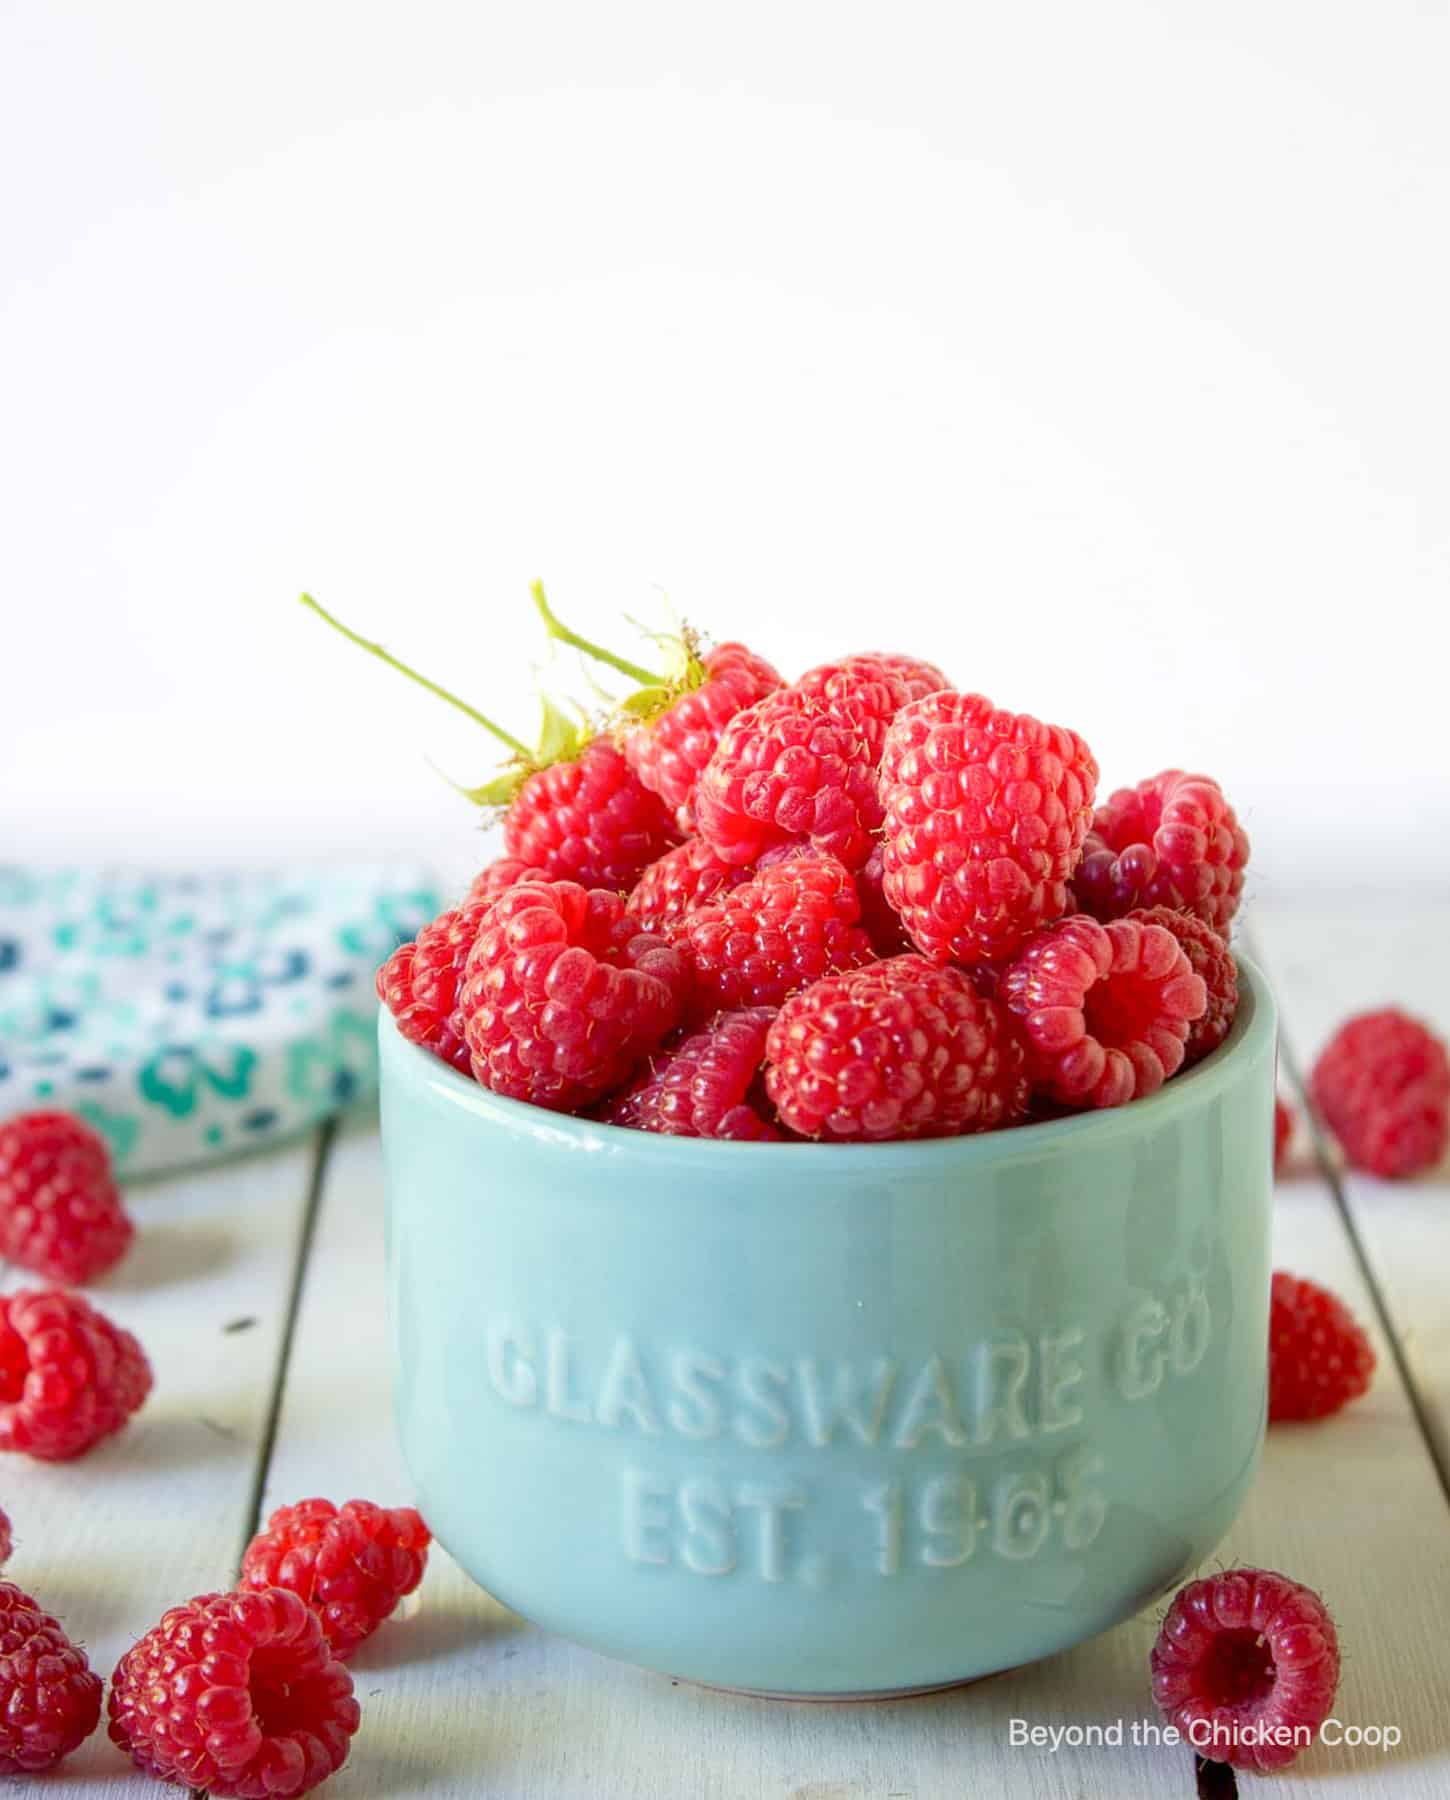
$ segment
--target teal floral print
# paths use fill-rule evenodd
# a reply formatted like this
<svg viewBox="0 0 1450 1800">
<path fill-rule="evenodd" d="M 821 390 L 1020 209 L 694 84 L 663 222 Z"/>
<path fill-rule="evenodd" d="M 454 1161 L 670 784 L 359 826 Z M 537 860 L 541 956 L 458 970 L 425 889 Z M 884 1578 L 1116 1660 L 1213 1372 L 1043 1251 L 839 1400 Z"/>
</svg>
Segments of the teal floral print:
<svg viewBox="0 0 1450 1800">
<path fill-rule="evenodd" d="M 278 1139 L 374 1094 L 376 1083 L 374 972 L 380 961 L 438 911 L 438 895 L 421 869 L 374 864 L 319 871 L 140 876 L 0 866 L 0 1117 L 39 1105 L 75 1109 L 103 1134 L 123 1175 L 180 1167 Z"/>
</svg>

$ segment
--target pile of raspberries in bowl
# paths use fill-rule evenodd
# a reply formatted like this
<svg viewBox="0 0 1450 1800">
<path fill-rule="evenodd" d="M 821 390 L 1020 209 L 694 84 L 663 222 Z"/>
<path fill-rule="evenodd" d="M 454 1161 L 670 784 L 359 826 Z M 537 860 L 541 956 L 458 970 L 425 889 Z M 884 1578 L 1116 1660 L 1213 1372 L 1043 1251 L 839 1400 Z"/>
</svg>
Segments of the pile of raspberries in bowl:
<svg viewBox="0 0 1450 1800">
<path fill-rule="evenodd" d="M 791 682 L 738 642 L 705 650 L 686 632 L 665 674 L 638 667 L 561 626 L 538 587 L 534 598 L 550 632 L 641 684 L 608 715 L 582 728 L 546 704 L 543 743 L 534 751 L 455 700 L 509 744 L 514 760 L 476 799 L 501 806 L 505 855 L 378 971 L 378 993 L 404 1036 L 502 1096 L 634 1130 L 737 1141 L 888 1141 L 975 1133 L 1148 1096 L 1224 1042 L 1238 1002 L 1228 938 L 1243 888 L 1249 841 L 1215 780 L 1171 768 L 1100 798 L 1098 763 L 1078 731 L 999 706 L 915 656 L 868 651 L 819 665 Z"/>
</svg>

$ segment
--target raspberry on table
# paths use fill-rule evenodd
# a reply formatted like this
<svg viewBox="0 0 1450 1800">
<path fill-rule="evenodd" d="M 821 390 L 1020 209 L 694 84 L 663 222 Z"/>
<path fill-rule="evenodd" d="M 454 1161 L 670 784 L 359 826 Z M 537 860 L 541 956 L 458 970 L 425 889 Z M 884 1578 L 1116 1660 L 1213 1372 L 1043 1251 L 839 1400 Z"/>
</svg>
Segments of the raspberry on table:
<svg viewBox="0 0 1450 1800">
<path fill-rule="evenodd" d="M 1245 1567 L 1188 1583 L 1175 1594 L 1150 1657 L 1154 1699 L 1167 1720 L 1205 1759 L 1263 1772 L 1286 1767 L 1306 1748 L 1330 1713 L 1338 1683 L 1340 1658 L 1336 1629 L 1322 1600 L 1311 1590 L 1281 1574 Z"/>
<path fill-rule="evenodd" d="M 640 928 L 674 940 L 686 918 L 702 904 L 752 877 L 751 868 L 724 863 L 703 839 L 695 837 L 669 851 L 645 869 L 627 898 L 627 910 L 638 920 Z"/>
<path fill-rule="evenodd" d="M 689 961 L 661 937 L 643 932 L 619 895 L 565 881 L 523 883 L 500 896 L 489 911 L 468 958 L 459 1005 L 475 1078 L 494 1092 L 561 1112 L 584 1108 L 621 1085 L 677 1024 L 690 997 Z"/>
<path fill-rule="evenodd" d="M 1240 902 L 1250 845 L 1218 783 L 1208 777 L 1170 769 L 1133 787 L 1117 790 L 1097 809 L 1072 886 L 1080 909 L 1105 922 L 1139 908 L 1162 905 L 1194 913 L 1226 938 Z"/>
<path fill-rule="evenodd" d="M 656 1055 L 650 1068 L 631 1086 L 607 1105 L 603 1115 L 605 1122 L 643 1131 L 687 1137 L 743 1141 L 778 1141 L 781 1137 L 764 1091 L 762 1070 L 767 1032 L 776 1012 L 772 1006 L 759 1006 L 719 1014 L 704 1027 Z"/>
<path fill-rule="evenodd" d="M 571 880 L 585 887 L 627 891 L 650 863 L 679 841 L 680 834 L 665 803 L 643 785 L 618 748 L 606 738 L 594 738 L 572 759 L 556 762 L 525 777 L 504 817 L 504 840 L 508 855 L 557 879 Z"/>
<path fill-rule="evenodd" d="M 284 1588 L 296 1594 L 317 1614 L 334 1655 L 345 1661 L 419 1584 L 425 1571 L 431 1536 L 419 1513 L 411 1507 L 386 1509 L 368 1501 L 351 1500 L 339 1508 L 326 1499 L 316 1498 L 277 1508 L 244 1552 L 239 1591 Z"/>
<path fill-rule="evenodd" d="M 885 814 L 883 846 L 884 893 L 920 952 L 966 964 L 1004 960 L 1033 931 L 1068 910 L 1068 882 L 1090 823 L 1098 770 L 1089 748 L 1075 732 L 996 708 L 981 695 L 943 692 L 916 701 L 898 712 L 887 734 L 880 768 L 880 791 Z"/>
<path fill-rule="evenodd" d="M 847 1140 L 952 1136 L 1011 1124 L 1025 1113 L 1028 1095 L 1023 1052 L 1006 1012 L 991 999 L 979 995 L 964 971 L 912 954 L 873 963 L 843 975 L 826 977 L 784 1003 L 767 1036 L 766 1089 L 783 1123 L 802 1137 Z"/>
<path fill-rule="evenodd" d="M 1377 1362 L 1365 1331 L 1338 1297 L 1311 1281 L 1276 1270 L 1272 1278 L 1269 1341 L 1269 1421 L 1312 1420 L 1332 1414 L 1367 1391 Z"/>
<path fill-rule="evenodd" d="M 784 685 L 776 669 L 738 642 L 727 642 L 704 656 L 702 684 L 678 697 L 666 709 L 628 731 L 622 743 L 625 758 L 646 789 L 659 796 L 684 830 L 693 825 L 695 786 L 725 728 L 738 712 Z"/>
<path fill-rule="evenodd" d="M 59 1289 L 24 1290 L 0 1296 L 0 1451 L 20 1451 L 44 1461 L 66 1461 L 82 1454 L 103 1438 L 120 1430 L 144 1401 L 152 1385 L 151 1368 L 136 1338 L 107 1319 L 78 1294 Z"/>
<path fill-rule="evenodd" d="M 859 923 L 860 905 L 855 880 L 836 858 L 808 850 L 760 869 L 752 879 L 695 909 L 685 920 L 676 939 L 693 963 L 694 1005 L 697 1016 L 749 1006 L 777 1006 L 789 996 L 825 975 L 844 972 L 876 959 L 869 940 Z"/>
<path fill-rule="evenodd" d="M 317 1615 L 295 1594 L 278 1587 L 260 1591 L 200 1596 L 172 1609 L 121 1658 L 112 1677 L 108 1708 L 110 1738 L 147 1774 L 221 1797 L 239 1796 L 246 1800 L 292 1800 L 316 1787 L 345 1764 L 360 1717 L 351 1677 L 330 1648 Z"/>
<path fill-rule="evenodd" d="M 1207 997 L 1204 1013 L 1191 1023 L 1182 1066 L 1191 1067 L 1219 1047 L 1229 1034 L 1238 1008 L 1238 984 L 1237 965 L 1223 938 L 1197 915 L 1162 906 L 1134 910 L 1125 917 L 1139 922 L 1159 925 L 1170 931 L 1180 944 L 1192 969 L 1204 980 Z"/>
<path fill-rule="evenodd" d="M 738 712 L 725 729 L 695 788 L 695 810 L 699 833 L 722 861 L 735 865 L 755 864 L 768 849 L 798 841 L 834 855 L 853 871 L 866 863 L 881 821 L 875 761 L 867 733 L 824 699 L 788 686 Z"/>
<path fill-rule="evenodd" d="M 1450 1139 L 1450 1064 L 1445 1045 L 1428 1027 L 1394 1007 L 1357 1015 L 1340 1027 L 1315 1064 L 1310 1081 L 1310 1097 L 1352 1166 L 1389 1179 L 1406 1178 L 1439 1164 Z"/>
<path fill-rule="evenodd" d="M 1275 1099 L 1274 1142 L 1274 1171 L 1276 1175 L 1281 1174 L 1286 1166 L 1289 1147 L 1294 1132 L 1295 1118 L 1293 1110 L 1283 1098 L 1276 1094 Z"/>
<path fill-rule="evenodd" d="M 1083 914 L 1057 921 L 1029 939 L 997 982 L 998 997 L 1017 1019 L 1028 1049 L 1032 1085 L 1052 1100 L 1074 1108 L 1117 1106 L 1154 1092 L 1182 1065 L 1190 1027 L 1205 1011 L 1208 991 L 1173 933 L 1161 925 L 1125 918 L 1103 925 Z"/>
<path fill-rule="evenodd" d="M 0 1775 L 33 1774 L 48 1770 L 87 1739 L 99 1723 L 102 1681 L 90 1668 L 84 1651 L 71 1642 L 58 1622 L 13 1583 L 0 1580 Z"/>
<path fill-rule="evenodd" d="M 131 1245 L 135 1230 L 112 1176 L 109 1152 L 100 1136 L 76 1116 L 60 1111 L 36 1111 L 0 1121 L 0 1260 L 10 1260 L 52 1282 L 79 1285 L 96 1280 L 119 1262 Z"/>
</svg>

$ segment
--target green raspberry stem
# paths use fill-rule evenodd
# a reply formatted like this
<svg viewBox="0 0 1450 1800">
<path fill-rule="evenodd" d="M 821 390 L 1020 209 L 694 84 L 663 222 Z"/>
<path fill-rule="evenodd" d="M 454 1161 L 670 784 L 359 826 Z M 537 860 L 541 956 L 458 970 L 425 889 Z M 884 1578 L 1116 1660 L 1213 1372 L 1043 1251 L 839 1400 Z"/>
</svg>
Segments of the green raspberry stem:
<svg viewBox="0 0 1450 1800">
<path fill-rule="evenodd" d="M 301 602 L 347 639 L 457 709 L 483 727 L 531 767 L 535 761 L 534 753 L 517 738 L 466 702 L 401 661 L 379 644 L 363 637 L 344 624 L 316 601 L 311 595 L 305 593 L 300 596 Z"/>
<path fill-rule="evenodd" d="M 621 673 L 647 687 L 661 687 L 666 685 L 664 678 L 622 658 L 582 637 L 565 626 L 554 614 L 547 600 L 542 582 L 536 580 L 531 587 L 532 596 L 550 637 L 571 646 L 595 660 L 612 667 Z"/>
</svg>

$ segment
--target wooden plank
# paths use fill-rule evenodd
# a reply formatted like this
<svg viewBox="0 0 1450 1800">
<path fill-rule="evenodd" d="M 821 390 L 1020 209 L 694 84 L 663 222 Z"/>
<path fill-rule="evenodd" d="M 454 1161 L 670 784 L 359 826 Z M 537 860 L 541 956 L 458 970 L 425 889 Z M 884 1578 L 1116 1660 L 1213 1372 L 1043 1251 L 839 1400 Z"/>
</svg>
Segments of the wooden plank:
<svg viewBox="0 0 1450 1800">
<path fill-rule="evenodd" d="M 1132 1798 L 1194 1794 L 1193 1764 L 1185 1750 L 1093 1747 L 1045 1752 L 1010 1747 L 1011 1723 L 1106 1726 L 1152 1718 L 1146 1659 L 1158 1621 L 1147 1615 L 1076 1651 L 962 1690 L 903 1702 L 839 1705 L 767 1702 L 713 1692 L 619 1665 L 537 1631 L 482 1594 L 438 1552 L 409 1618 L 388 1625 L 355 1658 L 365 1722 L 343 1783 L 356 1800 L 456 1800 L 486 1792 L 519 1800 L 606 1796 L 610 1800 L 872 1800 L 984 1794 Z M 1348 1648 L 1343 1715 L 1352 1722 L 1403 1720 L 1408 1742 L 1397 1758 L 1316 1747 L 1301 1767 L 1328 1778 L 1353 1770 L 1356 1794 L 1426 1800 L 1450 1790 L 1450 1773 L 1429 1691 L 1450 1594 L 1439 1535 L 1444 1524 L 1433 1474 L 1392 1366 L 1357 1413 L 1331 1425 L 1274 1433 L 1252 1501 L 1222 1555 L 1276 1566 L 1324 1590 L 1343 1620 Z M 328 1170 L 266 1494 L 269 1505 L 319 1492 L 339 1501 L 356 1493 L 394 1504 L 410 1494 L 385 1406 L 388 1378 L 382 1278 L 380 1161 L 375 1140 L 354 1134 L 341 1139 Z M 1347 1240 L 1326 1188 L 1308 1181 L 1279 1213 L 1280 1253 L 1366 1308 Z M 1257 1791 L 1302 1797 L 1316 1788 L 1296 1774 Z M 1374 1530 L 1374 1554 L 1352 1559 Z"/>
<path fill-rule="evenodd" d="M 87 1294 L 108 1315 L 137 1334 L 154 1366 L 156 1389 L 130 1428 L 77 1462 L 49 1465 L 10 1455 L 0 1466 L 0 1499 L 15 1525 L 16 1551 L 5 1573 L 60 1616 L 107 1679 L 119 1655 L 173 1603 L 230 1583 L 252 1510 L 309 1195 L 318 1171 L 319 1137 L 299 1145 L 186 1175 L 133 1185 L 127 1196 L 138 1226 L 137 1242 L 124 1264 Z M 56 1776 L 68 1800 L 154 1795 L 159 1791 L 108 1742 L 103 1727 Z M 5 1274 L 6 1291 L 34 1284 L 34 1279 L 12 1269 Z"/>
<path fill-rule="evenodd" d="M 1425 1020 L 1444 1037 L 1450 1037 L 1450 957 L 1444 948 L 1450 898 L 1400 901 L 1257 909 L 1254 934 L 1271 968 L 1287 1024 L 1285 1046 L 1291 1070 L 1303 1077 L 1337 1026 L 1353 1013 L 1392 1003 Z M 1322 1144 L 1332 1155 L 1336 1182 L 1399 1344 L 1448 1492 L 1450 1488 L 1450 1309 L 1446 1302 L 1446 1271 L 1450 1269 L 1450 1161 L 1412 1182 L 1388 1182 L 1344 1168 L 1336 1150 Z M 1300 1140 L 1302 1157 L 1315 1155 L 1308 1132 Z"/>
</svg>

